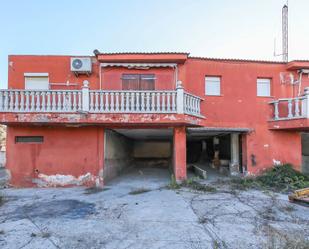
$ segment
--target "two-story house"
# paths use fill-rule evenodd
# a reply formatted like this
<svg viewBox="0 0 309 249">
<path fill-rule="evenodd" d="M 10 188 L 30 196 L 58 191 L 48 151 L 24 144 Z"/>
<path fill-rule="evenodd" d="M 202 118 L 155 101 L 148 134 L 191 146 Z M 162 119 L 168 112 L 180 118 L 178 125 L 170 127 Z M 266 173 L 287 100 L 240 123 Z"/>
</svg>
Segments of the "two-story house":
<svg viewBox="0 0 309 249">
<path fill-rule="evenodd" d="M 188 53 L 101 53 L 96 50 L 93 56 L 54 56 L 10 55 L 8 61 L 8 89 L 0 90 L 0 123 L 7 125 L 7 154 L 6 167 L 10 175 L 10 183 L 15 186 L 53 186 L 102 184 L 115 176 L 125 168 L 131 165 L 146 165 L 155 163 L 172 170 L 176 180 L 184 180 L 187 175 L 187 165 L 194 163 L 236 174 L 258 174 L 266 168 L 278 163 L 292 163 L 297 170 L 308 172 L 308 140 L 305 133 L 309 128 L 309 91 L 305 89 L 309 84 L 309 61 L 276 62 L 247 60 L 190 57 Z"/>
</svg>

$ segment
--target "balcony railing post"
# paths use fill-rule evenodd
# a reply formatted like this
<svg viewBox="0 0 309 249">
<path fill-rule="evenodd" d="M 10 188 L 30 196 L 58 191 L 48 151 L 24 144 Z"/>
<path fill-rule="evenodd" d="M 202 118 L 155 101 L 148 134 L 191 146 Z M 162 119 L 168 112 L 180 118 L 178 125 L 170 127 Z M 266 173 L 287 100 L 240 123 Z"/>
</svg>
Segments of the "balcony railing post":
<svg viewBox="0 0 309 249">
<path fill-rule="evenodd" d="M 277 102 L 274 102 L 274 118 L 275 120 L 279 119 L 279 107 L 278 109 L 279 105 L 279 101 L 275 101 Z"/>
<path fill-rule="evenodd" d="M 292 99 L 289 99 L 288 102 L 288 118 L 293 118 L 292 107 L 293 106 Z"/>
<path fill-rule="evenodd" d="M 83 80 L 82 93 L 82 111 L 85 112 L 89 112 L 89 83 L 86 79 L 84 82 Z"/>
<path fill-rule="evenodd" d="M 176 105 L 177 113 L 179 114 L 183 114 L 184 112 L 184 90 L 182 84 L 182 83 L 183 82 L 179 81 L 178 80 L 176 89 L 177 93 L 176 100 Z"/>
</svg>

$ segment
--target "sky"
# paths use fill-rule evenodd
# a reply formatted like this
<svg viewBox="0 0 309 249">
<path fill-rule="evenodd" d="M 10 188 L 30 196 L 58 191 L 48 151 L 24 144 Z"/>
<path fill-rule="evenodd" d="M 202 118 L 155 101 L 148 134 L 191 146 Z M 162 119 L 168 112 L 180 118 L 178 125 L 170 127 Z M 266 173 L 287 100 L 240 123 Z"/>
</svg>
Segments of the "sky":
<svg viewBox="0 0 309 249">
<path fill-rule="evenodd" d="M 161 51 L 190 52 L 190 56 L 275 60 L 280 60 L 282 57 L 274 57 L 274 39 L 276 38 L 276 48 L 278 55 L 281 51 L 281 9 L 287 0 L 44 0 L 0 0 L 0 88 L 7 88 L 7 82 L 8 54 L 71 55 L 92 55 L 94 49 L 104 52 L 156 52 Z M 289 59 L 309 59 L 309 0 L 289 0 Z"/>
</svg>

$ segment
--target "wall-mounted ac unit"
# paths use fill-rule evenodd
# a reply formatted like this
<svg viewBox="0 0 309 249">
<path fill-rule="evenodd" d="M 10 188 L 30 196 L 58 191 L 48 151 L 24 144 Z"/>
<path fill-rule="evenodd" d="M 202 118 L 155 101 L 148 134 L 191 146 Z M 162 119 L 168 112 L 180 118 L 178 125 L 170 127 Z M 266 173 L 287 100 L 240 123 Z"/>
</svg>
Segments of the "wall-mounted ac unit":
<svg viewBox="0 0 309 249">
<path fill-rule="evenodd" d="M 91 58 L 89 57 L 72 57 L 71 60 L 71 71 L 75 73 L 76 75 L 81 74 L 91 74 L 92 70 L 92 65 Z"/>
</svg>

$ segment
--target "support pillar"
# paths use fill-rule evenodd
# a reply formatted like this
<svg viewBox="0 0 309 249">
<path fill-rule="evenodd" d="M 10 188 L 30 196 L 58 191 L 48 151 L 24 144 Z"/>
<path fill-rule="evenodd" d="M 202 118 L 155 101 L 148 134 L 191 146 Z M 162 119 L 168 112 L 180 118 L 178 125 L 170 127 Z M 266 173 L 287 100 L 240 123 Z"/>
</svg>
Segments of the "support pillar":
<svg viewBox="0 0 309 249">
<path fill-rule="evenodd" d="M 103 128 L 99 128 L 98 126 L 98 131 L 97 135 L 98 141 L 98 149 L 97 160 L 98 162 L 97 167 L 98 167 L 96 171 L 97 171 L 97 177 L 95 183 L 96 187 L 103 187 L 104 185 L 104 178 L 103 171 L 104 173 L 105 154 L 105 142 L 106 138 L 105 133 L 105 129 Z"/>
<path fill-rule="evenodd" d="M 231 157 L 230 170 L 230 174 L 233 175 L 238 175 L 239 173 L 239 168 L 240 164 L 239 159 L 239 134 L 237 133 L 232 133 L 231 136 Z"/>
<path fill-rule="evenodd" d="M 186 131 L 185 127 L 176 127 L 174 128 L 173 141 L 173 169 L 175 178 L 177 182 L 182 182 L 180 181 L 186 180 L 187 176 L 186 157 Z"/>
</svg>

